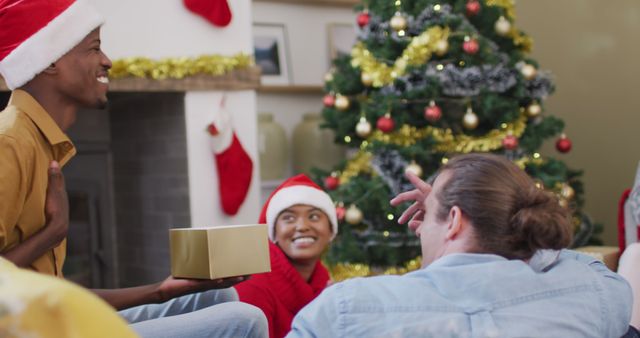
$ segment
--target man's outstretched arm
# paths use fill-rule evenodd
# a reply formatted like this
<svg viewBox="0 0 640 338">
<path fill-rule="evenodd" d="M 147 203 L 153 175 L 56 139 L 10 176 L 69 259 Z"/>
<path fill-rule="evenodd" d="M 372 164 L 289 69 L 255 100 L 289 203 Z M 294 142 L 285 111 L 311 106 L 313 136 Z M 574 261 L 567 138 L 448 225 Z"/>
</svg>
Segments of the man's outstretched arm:
<svg viewBox="0 0 640 338">
<path fill-rule="evenodd" d="M 234 277 L 212 280 L 180 279 L 171 277 L 169 277 L 163 281 L 153 284 L 135 287 L 118 289 L 93 289 L 92 291 L 108 303 L 118 310 L 124 309 L 140 305 L 154 303 L 161 303 L 180 296 L 215 289 L 221 289 L 230 287 L 247 279 L 247 277 Z"/>
</svg>

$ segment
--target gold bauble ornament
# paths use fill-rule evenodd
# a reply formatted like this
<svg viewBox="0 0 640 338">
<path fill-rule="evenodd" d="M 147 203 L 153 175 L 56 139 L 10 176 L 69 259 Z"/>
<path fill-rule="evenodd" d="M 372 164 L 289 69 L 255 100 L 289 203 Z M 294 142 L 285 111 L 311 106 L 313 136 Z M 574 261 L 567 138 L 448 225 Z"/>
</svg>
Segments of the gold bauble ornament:
<svg viewBox="0 0 640 338">
<path fill-rule="evenodd" d="M 564 208 L 568 208 L 569 207 L 569 203 L 566 199 L 562 198 L 560 198 L 558 202 L 560 206 Z"/>
<path fill-rule="evenodd" d="M 471 107 L 468 107 L 466 112 L 464 116 L 463 117 L 463 127 L 466 129 L 471 130 L 475 129 L 478 125 L 479 124 L 479 120 L 478 116 L 474 113 Z"/>
<path fill-rule="evenodd" d="M 411 163 L 405 168 L 405 172 L 410 172 L 419 177 L 422 177 L 423 173 L 423 170 L 420 165 L 418 165 L 415 161 L 411 161 Z"/>
<path fill-rule="evenodd" d="M 334 80 L 334 76 L 332 72 L 329 72 L 325 74 L 324 78 L 325 82 L 332 82 Z"/>
<path fill-rule="evenodd" d="M 525 64 L 521 67 L 520 71 L 521 73 L 527 80 L 531 80 L 535 78 L 537 74 L 537 70 L 535 67 L 535 66 L 529 64 Z"/>
<path fill-rule="evenodd" d="M 362 138 L 364 138 L 368 137 L 371 133 L 372 129 L 372 125 L 367 120 L 364 116 L 362 116 L 356 126 L 356 134 Z"/>
<path fill-rule="evenodd" d="M 368 87 L 372 85 L 374 80 L 373 81 L 373 77 L 370 74 L 366 73 L 362 73 L 361 76 L 361 80 L 362 84 Z"/>
<path fill-rule="evenodd" d="M 544 182 L 540 179 L 536 179 L 534 180 L 536 188 L 541 189 L 539 190 L 543 190 L 545 189 L 544 184 Z"/>
<path fill-rule="evenodd" d="M 350 224 L 355 225 L 360 224 L 363 219 L 363 214 L 361 210 L 354 205 L 352 204 L 346 211 L 345 216 L 345 220 Z"/>
<path fill-rule="evenodd" d="M 347 110 L 349 108 L 350 104 L 348 97 L 338 94 L 337 96 L 336 94 L 335 106 L 338 110 L 343 111 Z"/>
<path fill-rule="evenodd" d="M 575 194 L 575 192 L 573 188 L 568 184 L 564 183 L 562 186 L 561 191 L 560 193 L 563 198 L 567 200 L 571 200 L 574 198 Z"/>
<path fill-rule="evenodd" d="M 443 39 L 444 40 L 439 40 L 436 44 L 435 49 L 435 53 L 436 55 L 441 57 L 445 55 L 448 51 L 449 47 L 448 41 Z"/>
<path fill-rule="evenodd" d="M 532 118 L 536 117 L 540 115 L 542 111 L 542 107 L 535 101 L 534 101 L 527 107 L 526 111 L 526 115 L 531 118 Z"/>
<path fill-rule="evenodd" d="M 500 18 L 495 22 L 494 27 L 495 30 L 497 34 L 501 36 L 505 36 L 509 34 L 511 30 L 511 22 L 504 17 L 505 16 L 500 16 Z"/>
<path fill-rule="evenodd" d="M 406 17 L 401 14 L 400 12 L 396 12 L 394 16 L 392 17 L 390 21 L 390 25 L 395 31 L 399 31 L 404 30 L 407 26 L 407 21 Z"/>
</svg>

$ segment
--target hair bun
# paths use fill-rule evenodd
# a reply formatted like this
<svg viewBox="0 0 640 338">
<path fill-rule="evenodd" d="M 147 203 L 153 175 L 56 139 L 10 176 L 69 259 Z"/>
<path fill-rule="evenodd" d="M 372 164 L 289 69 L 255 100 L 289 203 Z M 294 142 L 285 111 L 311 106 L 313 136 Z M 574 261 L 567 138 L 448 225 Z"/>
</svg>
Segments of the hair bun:
<svg viewBox="0 0 640 338">
<path fill-rule="evenodd" d="M 513 237 L 513 243 L 516 247 L 534 252 L 540 249 L 561 249 L 567 247 L 571 243 L 572 237 L 572 232 L 570 218 L 568 210 L 560 206 L 556 197 L 549 193 L 534 187 L 522 195 L 522 200 L 516 207 L 510 221 Z"/>
</svg>

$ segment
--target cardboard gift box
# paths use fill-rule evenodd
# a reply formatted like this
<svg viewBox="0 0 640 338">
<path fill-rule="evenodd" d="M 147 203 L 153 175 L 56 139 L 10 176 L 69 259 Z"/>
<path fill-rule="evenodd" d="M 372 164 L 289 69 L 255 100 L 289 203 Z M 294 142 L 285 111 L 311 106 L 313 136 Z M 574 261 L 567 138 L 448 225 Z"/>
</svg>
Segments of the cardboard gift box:
<svg viewBox="0 0 640 338">
<path fill-rule="evenodd" d="M 172 276 L 182 278 L 213 279 L 254 274 L 271 271 L 268 244 L 267 226 L 263 224 L 256 224 L 252 225 L 236 225 L 211 227 L 170 229 L 171 269 Z"/>
<path fill-rule="evenodd" d="M 619 257 L 620 255 L 620 251 L 618 247 L 606 246 L 585 246 L 574 249 L 580 252 L 591 256 L 603 262 L 609 269 L 613 271 L 617 271 Z"/>
</svg>

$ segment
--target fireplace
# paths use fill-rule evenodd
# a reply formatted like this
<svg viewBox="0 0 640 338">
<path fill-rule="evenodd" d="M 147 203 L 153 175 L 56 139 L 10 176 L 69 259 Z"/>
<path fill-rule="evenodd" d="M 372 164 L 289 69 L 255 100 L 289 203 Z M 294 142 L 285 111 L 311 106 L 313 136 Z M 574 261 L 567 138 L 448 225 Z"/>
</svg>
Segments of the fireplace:
<svg viewBox="0 0 640 338">
<path fill-rule="evenodd" d="M 184 115 L 184 93 L 111 93 L 109 109 L 103 111 L 83 110 L 78 113 L 77 120 L 68 133 L 79 151 L 64 169 L 70 203 L 70 224 L 67 259 L 64 272 L 66 277 L 88 287 L 126 287 L 162 280 L 169 275 L 169 253 L 168 228 L 190 225 L 186 138 Z"/>
</svg>

